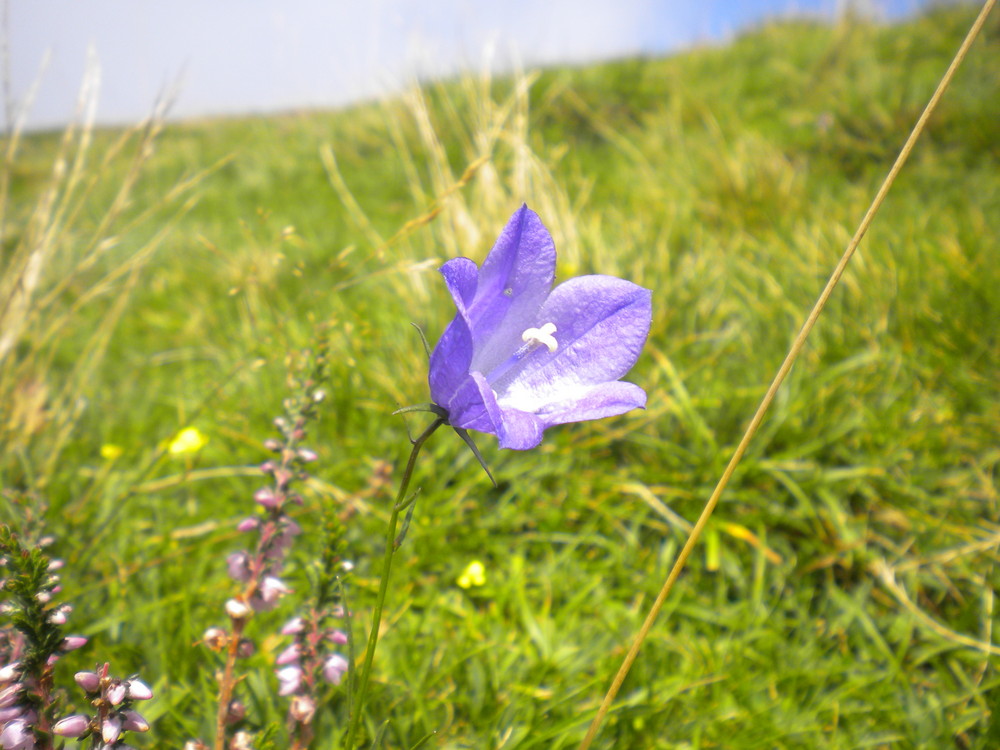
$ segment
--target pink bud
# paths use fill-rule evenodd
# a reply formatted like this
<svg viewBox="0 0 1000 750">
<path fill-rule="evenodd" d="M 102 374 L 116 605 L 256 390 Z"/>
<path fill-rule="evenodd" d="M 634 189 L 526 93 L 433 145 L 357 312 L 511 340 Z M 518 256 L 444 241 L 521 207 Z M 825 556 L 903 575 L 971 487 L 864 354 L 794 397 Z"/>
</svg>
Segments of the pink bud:
<svg viewBox="0 0 1000 750">
<path fill-rule="evenodd" d="M 282 628 L 280 632 L 284 635 L 292 635 L 300 633 L 305 629 L 305 625 L 304 620 L 300 617 L 296 617 L 286 623 Z"/>
<path fill-rule="evenodd" d="M 298 662 L 301 655 L 301 647 L 297 644 L 293 643 L 285 649 L 282 652 L 276 659 L 276 664 L 281 665 L 286 665 Z"/>
<path fill-rule="evenodd" d="M 89 671 L 81 671 L 74 674 L 74 679 L 79 686 L 85 691 L 89 693 L 95 693 L 99 691 L 100 685 L 100 679 L 97 673 Z"/>
<path fill-rule="evenodd" d="M 310 724 L 313 718 L 316 710 L 315 702 L 308 696 L 295 695 L 292 699 L 290 706 L 289 713 L 295 721 L 304 724 Z"/>
<path fill-rule="evenodd" d="M 0 683 L 7 683 L 16 679 L 20 671 L 20 663 L 18 660 L 0 668 Z"/>
<path fill-rule="evenodd" d="M 272 604 L 282 597 L 293 591 L 288 587 L 278 578 L 271 576 L 267 576 L 262 582 L 260 589 L 260 595 L 264 602 L 268 604 Z"/>
<path fill-rule="evenodd" d="M 225 605 L 225 609 L 228 615 L 232 618 L 238 620 L 244 619 L 248 617 L 252 614 L 252 610 L 248 605 L 241 601 L 236 599 L 229 599 Z"/>
<path fill-rule="evenodd" d="M 122 720 L 119 715 L 113 714 L 104 719 L 101 726 L 101 735 L 104 742 L 108 744 L 112 744 L 116 742 L 121 733 L 122 727 Z"/>
<path fill-rule="evenodd" d="M 344 645 L 348 643 L 348 637 L 346 633 L 340 630 L 333 630 L 329 632 L 327 637 L 334 643 L 340 645 Z"/>
<path fill-rule="evenodd" d="M 62 625 L 66 623 L 68 618 L 67 615 L 73 610 L 69 605 L 64 605 L 52 611 L 49 615 L 49 622 L 56 625 Z"/>
<path fill-rule="evenodd" d="M 52 732 L 58 735 L 68 737 L 79 737 L 88 731 L 90 722 L 89 717 L 82 715 L 72 715 L 59 720 L 52 728 Z"/>
<path fill-rule="evenodd" d="M 227 566 L 230 577 L 237 581 L 244 582 L 249 580 L 251 576 L 251 572 L 249 568 L 250 560 L 249 554 L 245 551 L 239 551 L 230 554 L 227 558 Z"/>
<path fill-rule="evenodd" d="M 286 469 L 278 467 L 274 472 L 274 476 L 279 488 L 283 490 L 288 484 L 292 478 L 292 473 Z"/>
<path fill-rule="evenodd" d="M 124 730 L 139 732 L 145 732 L 149 730 L 149 725 L 142 715 L 131 709 L 127 709 L 123 711 L 124 720 L 123 725 Z"/>
<path fill-rule="evenodd" d="M 74 650 L 80 648 L 85 645 L 88 641 L 87 637 L 77 636 L 67 636 L 63 641 L 61 645 L 61 650 L 65 652 Z"/>
<path fill-rule="evenodd" d="M 229 724 L 234 724 L 242 720 L 246 715 L 246 707 L 240 700 L 232 700 L 227 708 L 226 721 Z"/>
<path fill-rule="evenodd" d="M 305 448 L 300 448 L 297 453 L 299 458 L 304 462 L 313 462 L 317 460 L 318 456 L 316 452 L 312 450 Z"/>
<path fill-rule="evenodd" d="M 28 723 L 22 719 L 16 719 L 5 724 L 0 734 L 0 746 L 8 750 L 32 750 L 35 745 L 34 735 Z"/>
<path fill-rule="evenodd" d="M 273 452 L 278 452 L 282 450 L 283 444 L 279 440 L 271 438 L 264 441 L 263 444 L 266 449 Z"/>
<path fill-rule="evenodd" d="M 289 666 L 281 669 L 276 672 L 280 684 L 278 694 L 281 696 L 287 696 L 297 691 L 300 685 L 302 676 L 302 670 L 297 666 Z"/>
<path fill-rule="evenodd" d="M 127 697 L 133 700 L 150 700 L 153 696 L 153 692 L 145 683 L 138 679 L 130 679 L 127 683 Z"/>
<path fill-rule="evenodd" d="M 107 699 L 112 705 L 117 706 L 125 699 L 127 689 L 125 685 L 121 683 L 117 683 L 110 686 L 107 691 Z"/>
<path fill-rule="evenodd" d="M 254 500 L 265 508 L 272 509 L 280 505 L 282 498 L 274 493 L 273 489 L 268 487 L 258 489 L 254 496 Z"/>
<path fill-rule="evenodd" d="M 256 648 L 253 641 L 248 638 L 241 638 L 237 646 L 237 656 L 240 658 L 248 658 L 254 655 Z"/>
<path fill-rule="evenodd" d="M 246 532 L 253 531 L 259 528 L 260 524 L 260 520 L 255 517 L 250 517 L 240 522 L 237 526 L 237 530 L 241 532 Z"/>
<path fill-rule="evenodd" d="M 228 635 L 226 631 L 217 627 L 211 627 L 204 632 L 202 638 L 203 643 L 212 650 L 218 651 L 225 647 L 228 639 Z"/>
<path fill-rule="evenodd" d="M 329 682 L 335 685 L 339 685 L 341 681 L 343 674 L 348 671 L 349 665 L 346 659 L 342 656 L 338 654 L 332 654 L 326 661 L 323 666 L 323 676 Z"/>
<path fill-rule="evenodd" d="M 65 562 L 60 559 L 51 559 L 47 567 L 47 571 L 55 571 L 60 569 L 65 566 Z"/>
<path fill-rule="evenodd" d="M 23 718 L 23 708 L 20 704 L 11 706 L 0 708 L 0 727 L 12 720 L 20 718 Z"/>
<path fill-rule="evenodd" d="M 19 699 L 23 686 L 19 683 L 14 683 L 0 690 L 0 708 L 4 708 L 15 704 Z"/>
</svg>

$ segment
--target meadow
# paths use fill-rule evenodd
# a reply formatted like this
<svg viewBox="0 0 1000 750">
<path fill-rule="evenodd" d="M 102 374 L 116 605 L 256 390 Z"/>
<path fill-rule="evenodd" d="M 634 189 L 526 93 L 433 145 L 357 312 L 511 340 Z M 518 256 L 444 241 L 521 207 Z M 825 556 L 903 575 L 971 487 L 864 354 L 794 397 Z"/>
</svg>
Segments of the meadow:
<svg viewBox="0 0 1000 750">
<path fill-rule="evenodd" d="M 199 641 L 234 591 L 225 558 L 244 543 L 234 526 L 253 511 L 264 448 L 307 351 L 327 346 L 327 394 L 305 444 L 316 451 L 287 579 L 297 593 L 247 624 L 258 651 L 240 664 L 247 729 L 276 728 L 272 747 L 288 747 L 273 661 L 287 641 L 278 636 L 324 543 L 323 520 L 340 525 L 355 639 L 362 644 L 378 582 L 385 525 L 400 468 L 423 417 L 391 412 L 428 399 L 426 359 L 415 322 L 433 345 L 455 311 L 436 268 L 457 255 L 481 261 L 511 213 L 527 201 L 556 237 L 559 280 L 590 272 L 625 277 L 653 291 L 653 325 L 644 353 L 627 379 L 646 388 L 649 407 L 617 418 L 551 429 L 533 452 L 500 451 L 491 436 L 476 436 L 496 488 L 457 436 L 442 429 L 426 444 L 414 481 L 422 490 L 394 568 L 367 710 L 369 732 L 388 719 L 384 746 L 448 748 L 573 748 L 580 742 L 635 632 L 801 323 L 975 15 L 962 6 L 942 8 L 892 27 L 850 17 L 833 24 L 791 20 L 751 30 L 723 47 L 694 49 L 675 56 L 430 83 L 390 100 L 334 111 L 43 133 L 5 137 L 0 202 L 0 519 L 21 530 L 43 523 L 64 566 L 60 599 L 75 606 L 66 630 L 91 639 L 57 665 L 70 709 L 83 701 L 71 674 L 108 660 L 117 674 L 139 673 L 156 695 L 142 711 L 153 730 L 128 740 L 137 747 L 174 748 L 213 735 L 217 657 Z M 987 748 L 1000 746 L 998 612 L 1000 361 L 1000 99 L 997 88 L 1000 18 L 993 14 L 899 178 L 736 474 L 621 692 L 595 748 Z M 315 748 L 338 748 L 346 709 L 344 690 L 333 689 L 318 712 Z M 198 449 L 170 452 L 171 440 L 191 426 L 206 439 Z M 483 565 L 482 585 L 459 579 L 475 560 Z"/>
</svg>

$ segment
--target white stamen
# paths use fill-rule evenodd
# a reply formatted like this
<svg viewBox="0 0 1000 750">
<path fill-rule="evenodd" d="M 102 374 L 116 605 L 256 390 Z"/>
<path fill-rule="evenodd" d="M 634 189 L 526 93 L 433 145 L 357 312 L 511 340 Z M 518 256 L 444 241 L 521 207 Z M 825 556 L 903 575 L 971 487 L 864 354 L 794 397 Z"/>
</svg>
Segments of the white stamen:
<svg viewBox="0 0 1000 750">
<path fill-rule="evenodd" d="M 558 343 L 553 336 L 557 329 L 553 323 L 549 322 L 544 324 L 541 328 L 529 328 L 522 333 L 522 341 L 535 346 L 543 344 L 547 347 L 550 353 L 556 351 L 558 347 Z"/>
</svg>

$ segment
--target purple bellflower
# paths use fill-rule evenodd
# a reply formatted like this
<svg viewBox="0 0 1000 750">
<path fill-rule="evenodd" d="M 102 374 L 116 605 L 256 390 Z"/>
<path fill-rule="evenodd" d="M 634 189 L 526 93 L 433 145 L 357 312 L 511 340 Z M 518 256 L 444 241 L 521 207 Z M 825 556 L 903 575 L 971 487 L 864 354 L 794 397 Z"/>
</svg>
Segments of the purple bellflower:
<svg viewBox="0 0 1000 750">
<path fill-rule="evenodd" d="M 429 380 L 432 399 L 447 415 L 448 423 L 460 430 L 473 429 L 498 436 L 500 448 L 524 450 L 536 447 L 549 426 L 614 416 L 646 405 L 646 394 L 639 386 L 619 380 L 635 364 L 648 334 L 651 321 L 651 292 L 628 281 L 604 275 L 580 276 L 552 288 L 557 260 L 553 240 L 536 213 L 523 205 L 511 218 L 480 268 L 469 258 L 455 258 L 440 268 L 458 311 L 431 354 Z"/>
</svg>

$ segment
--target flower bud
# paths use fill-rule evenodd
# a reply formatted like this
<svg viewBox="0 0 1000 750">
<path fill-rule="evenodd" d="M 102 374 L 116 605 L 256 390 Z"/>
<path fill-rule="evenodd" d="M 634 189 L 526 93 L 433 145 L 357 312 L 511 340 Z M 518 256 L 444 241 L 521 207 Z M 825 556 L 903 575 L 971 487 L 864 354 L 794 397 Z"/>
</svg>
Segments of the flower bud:
<svg viewBox="0 0 1000 750">
<path fill-rule="evenodd" d="M 149 725 L 142 715 L 132 709 L 125 709 L 122 714 L 124 719 L 123 724 L 123 729 L 130 731 L 141 732 L 145 732 L 149 730 Z"/>
<path fill-rule="evenodd" d="M 116 714 L 111 714 L 104 719 L 101 725 L 101 735 L 104 742 L 108 744 L 112 744 L 116 742 L 121 733 L 122 727 L 122 720 L 120 716 Z"/>
<path fill-rule="evenodd" d="M 132 678 L 127 683 L 127 697 L 133 700 L 150 700 L 153 696 L 153 691 L 143 682 L 136 678 Z"/>
<path fill-rule="evenodd" d="M 100 687 L 100 678 L 97 673 L 89 671 L 81 671 L 74 674 L 74 679 L 79 686 L 87 693 L 95 693 L 99 691 Z"/>
<path fill-rule="evenodd" d="M 348 671 L 349 665 L 346 659 L 342 656 L 338 654 L 332 654 L 325 662 L 323 666 L 323 677 L 329 682 L 335 685 L 339 685 L 341 681 L 343 674 Z"/>
<path fill-rule="evenodd" d="M 297 452 L 299 459 L 307 463 L 313 462 L 317 460 L 318 456 L 316 452 L 310 449 L 304 448 L 299 448 Z"/>
<path fill-rule="evenodd" d="M 298 689 L 300 685 L 302 676 L 302 671 L 300 667 L 296 666 L 288 666 L 276 671 L 279 682 L 279 688 L 278 695 L 285 696 L 295 693 Z"/>
<path fill-rule="evenodd" d="M 246 707 L 240 700 L 232 700 L 227 707 L 226 720 L 226 724 L 234 724 L 242 720 L 246 715 Z"/>
<path fill-rule="evenodd" d="M 35 745 L 33 732 L 28 722 L 23 719 L 16 719 L 5 724 L 0 732 L 0 747 L 11 750 L 23 748 L 26 750 L 31 750 Z"/>
<path fill-rule="evenodd" d="M 252 613 L 251 608 L 245 603 L 236 599 L 229 599 L 225 605 L 225 609 L 228 615 L 233 619 L 240 620 L 248 618 Z"/>
<path fill-rule="evenodd" d="M 268 487 L 263 487 L 256 491 L 254 495 L 254 501 L 268 509 L 272 509 L 279 506 L 282 499 L 280 495 L 275 494 L 272 488 Z"/>
<path fill-rule="evenodd" d="M 58 721 L 53 725 L 52 730 L 54 734 L 66 737 L 79 737 L 86 733 L 89 729 L 90 721 L 88 717 L 80 714 L 66 717 Z"/>
<path fill-rule="evenodd" d="M 310 697 L 306 696 L 297 695 L 292 698 L 289 710 L 290 716 L 296 721 L 302 724 L 310 724 L 315 714 L 316 708 L 315 702 Z"/>
<path fill-rule="evenodd" d="M 0 683 L 6 683 L 11 682 L 17 678 L 20 672 L 20 661 L 15 661 L 0 668 Z"/>
<path fill-rule="evenodd" d="M 271 576 L 267 576 L 262 582 L 260 588 L 260 595 L 264 602 L 269 605 L 275 603 L 282 597 L 293 591 L 278 578 Z"/>
<path fill-rule="evenodd" d="M 305 628 L 305 623 L 302 617 L 295 617 L 283 626 L 280 632 L 284 635 L 294 635 L 303 632 Z"/>
<path fill-rule="evenodd" d="M 85 645 L 88 641 L 87 637 L 77 636 L 67 636 L 63 641 L 61 645 L 61 650 L 65 652 L 74 650 L 80 648 Z"/>
<path fill-rule="evenodd" d="M 249 568 L 250 560 L 249 553 L 243 550 L 229 554 L 227 558 L 227 567 L 230 577 L 239 582 L 245 582 L 249 580 L 251 576 L 251 572 Z"/>
<path fill-rule="evenodd" d="M 264 441 L 263 444 L 266 449 L 272 452 L 276 453 L 281 451 L 283 447 L 282 442 L 276 439 L 271 438 Z"/>
<path fill-rule="evenodd" d="M 107 691 L 107 699 L 113 706 L 117 706 L 125 699 L 127 690 L 126 685 L 121 683 L 117 683 L 110 686 Z"/>
<path fill-rule="evenodd" d="M 217 627 L 210 627 L 203 633 L 202 642 L 208 647 L 214 651 L 221 651 L 226 645 L 228 641 L 228 635 L 226 631 Z"/>
<path fill-rule="evenodd" d="M 281 665 L 286 665 L 298 662 L 301 655 L 301 648 L 298 643 L 293 643 L 281 652 L 276 659 L 276 664 Z"/>
<path fill-rule="evenodd" d="M 230 742 L 229 746 L 230 750 L 253 750 L 252 741 L 252 735 L 249 733 L 244 731 L 240 731 L 235 733 Z"/>
<path fill-rule="evenodd" d="M 23 687 L 20 683 L 14 683 L 0 690 L 0 708 L 5 708 L 15 704 L 18 700 Z"/>
<path fill-rule="evenodd" d="M 334 643 L 340 645 L 344 645 L 348 643 L 348 637 L 346 633 L 340 630 L 330 630 L 327 635 L 328 639 Z"/>
<path fill-rule="evenodd" d="M 320 403 L 325 400 L 326 394 L 324 390 L 318 389 L 312 394 L 312 398 L 315 403 Z"/>
<path fill-rule="evenodd" d="M 255 517 L 250 517 L 240 522 L 237 526 L 237 530 L 241 532 L 247 532 L 257 530 L 260 526 L 260 520 Z"/>
<path fill-rule="evenodd" d="M 240 658 L 248 658 L 254 655 L 256 648 L 254 642 L 248 638 L 241 638 L 237 646 L 237 656 Z"/>
</svg>

